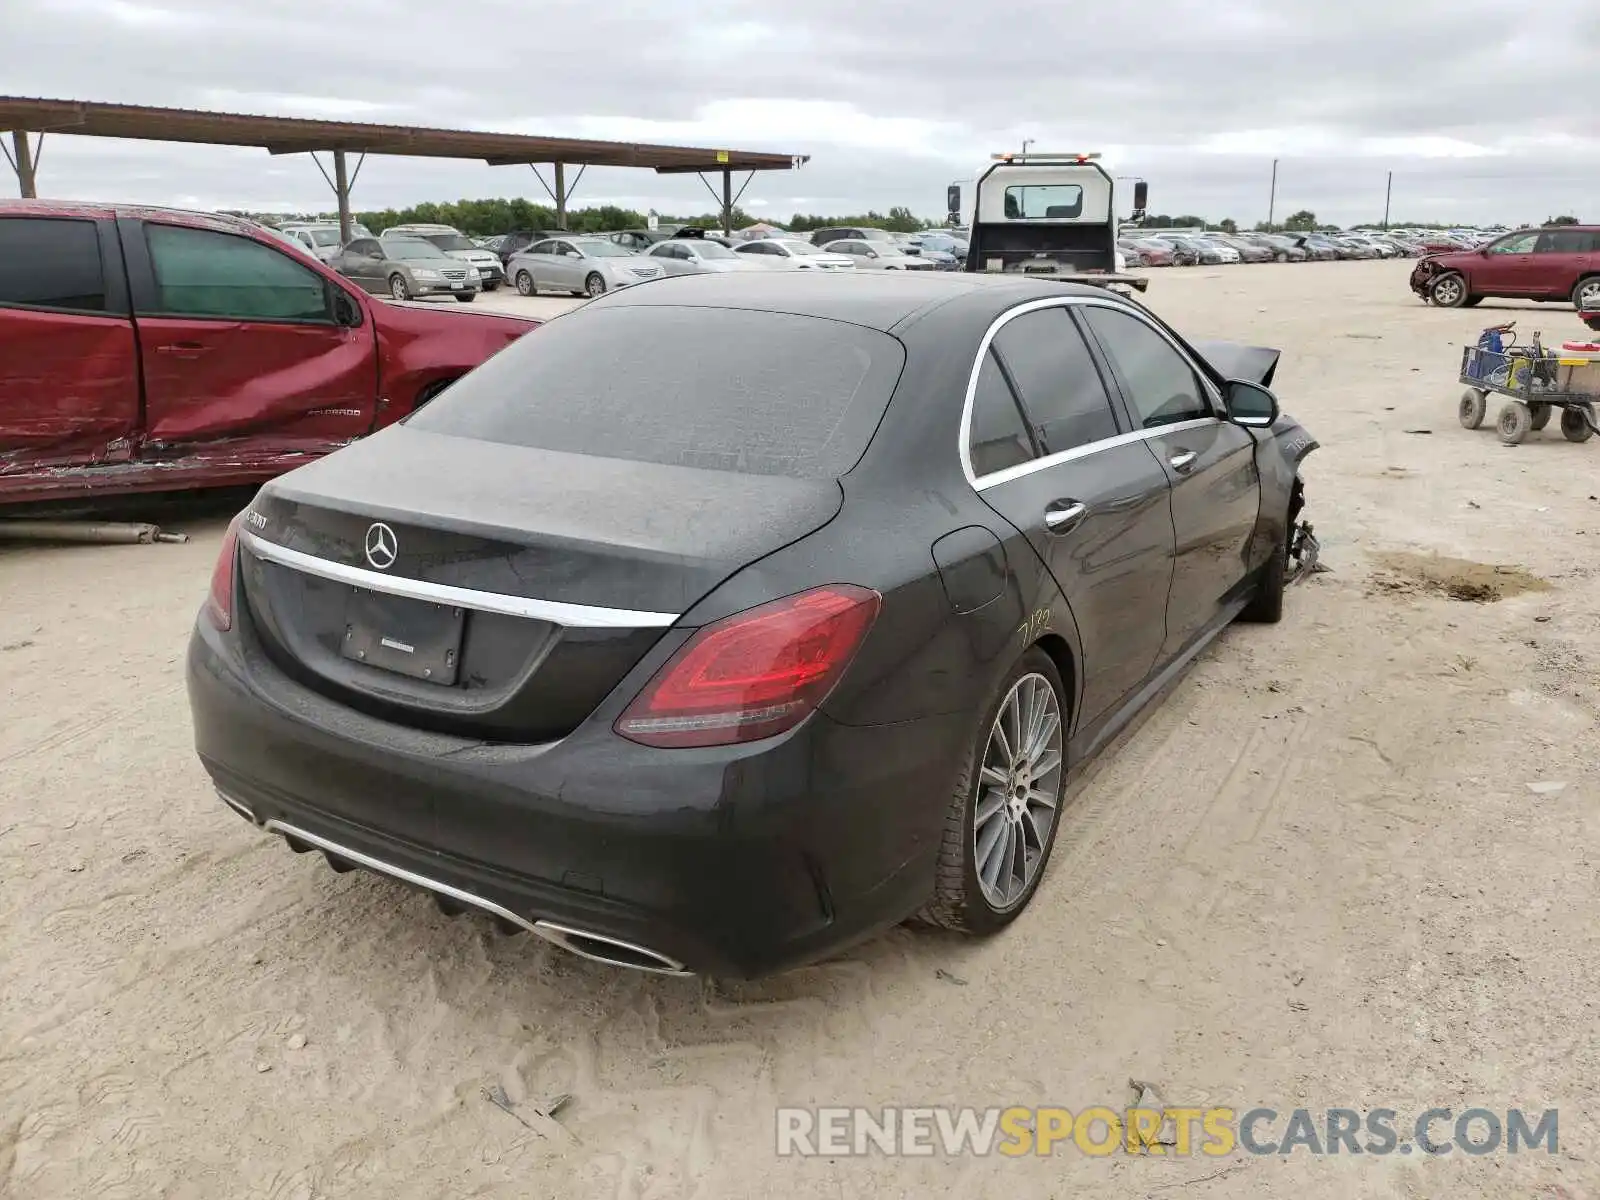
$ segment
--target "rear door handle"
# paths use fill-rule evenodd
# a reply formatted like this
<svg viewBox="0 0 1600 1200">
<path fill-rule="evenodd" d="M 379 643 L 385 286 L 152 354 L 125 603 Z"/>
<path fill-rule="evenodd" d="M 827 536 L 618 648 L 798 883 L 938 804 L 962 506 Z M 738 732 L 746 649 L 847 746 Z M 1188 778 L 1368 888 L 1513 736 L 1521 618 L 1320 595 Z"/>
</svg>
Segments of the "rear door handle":
<svg viewBox="0 0 1600 1200">
<path fill-rule="evenodd" d="M 1173 469 L 1181 473 L 1187 473 L 1194 465 L 1198 458 L 1198 453 L 1191 451 L 1181 451 L 1169 458 L 1169 463 Z"/>
<path fill-rule="evenodd" d="M 1047 533 L 1060 535 L 1072 531 L 1087 515 L 1089 510 L 1086 504 L 1073 500 L 1059 500 L 1046 507 L 1044 518 Z"/>
<path fill-rule="evenodd" d="M 160 345 L 156 347 L 157 353 L 170 355 L 185 358 L 195 358 L 208 351 L 211 347 L 195 342 L 179 342 Z"/>
</svg>

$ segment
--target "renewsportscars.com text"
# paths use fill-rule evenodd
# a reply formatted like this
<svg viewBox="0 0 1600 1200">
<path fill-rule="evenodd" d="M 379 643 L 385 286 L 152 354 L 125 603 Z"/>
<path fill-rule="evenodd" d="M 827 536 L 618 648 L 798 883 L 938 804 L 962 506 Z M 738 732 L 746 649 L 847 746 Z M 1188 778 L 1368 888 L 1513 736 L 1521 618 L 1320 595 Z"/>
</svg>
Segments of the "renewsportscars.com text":
<svg viewBox="0 0 1600 1200">
<path fill-rule="evenodd" d="M 1076 1111 L 1057 1107 L 1013 1106 L 987 1109 L 920 1107 L 870 1109 L 857 1107 L 779 1108 L 776 1115 L 776 1152 L 781 1156 L 1043 1156 L 1065 1151 L 1103 1157 L 1114 1153 L 1218 1157 L 1241 1153 L 1253 1155 L 1476 1155 L 1530 1152 L 1556 1153 L 1559 1147 L 1558 1111 L 1429 1108 L 1409 1117 L 1387 1108 L 1275 1109 L 1261 1106 L 1242 1111 L 1224 1107 L 1113 1108 L 1098 1105 Z"/>
</svg>

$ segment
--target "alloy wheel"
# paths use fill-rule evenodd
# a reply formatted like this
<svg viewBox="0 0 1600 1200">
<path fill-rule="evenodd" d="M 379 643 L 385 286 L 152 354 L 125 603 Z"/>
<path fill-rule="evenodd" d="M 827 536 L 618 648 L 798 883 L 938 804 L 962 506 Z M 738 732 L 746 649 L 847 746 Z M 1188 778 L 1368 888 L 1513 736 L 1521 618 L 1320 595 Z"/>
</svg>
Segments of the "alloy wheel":
<svg viewBox="0 0 1600 1200">
<path fill-rule="evenodd" d="M 1034 671 L 1018 679 L 999 708 L 989 734 L 980 771 L 973 822 L 973 862 L 984 899 L 994 910 L 1003 911 L 1021 902 L 1039 872 L 1057 814 L 1063 784 L 1063 731 L 1060 706 L 1054 687 L 1045 676 Z"/>
</svg>

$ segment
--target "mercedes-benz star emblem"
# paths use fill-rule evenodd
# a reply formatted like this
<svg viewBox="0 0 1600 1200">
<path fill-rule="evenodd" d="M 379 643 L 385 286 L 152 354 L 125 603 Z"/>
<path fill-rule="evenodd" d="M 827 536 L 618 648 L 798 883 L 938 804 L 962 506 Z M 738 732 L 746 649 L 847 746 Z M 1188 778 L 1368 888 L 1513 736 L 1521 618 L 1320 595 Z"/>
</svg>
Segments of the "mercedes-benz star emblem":
<svg viewBox="0 0 1600 1200">
<path fill-rule="evenodd" d="M 365 554 L 369 563 L 378 570 L 386 570 L 395 563 L 398 552 L 398 542 L 394 531 L 386 524 L 379 522 L 369 526 L 365 538 Z"/>
</svg>

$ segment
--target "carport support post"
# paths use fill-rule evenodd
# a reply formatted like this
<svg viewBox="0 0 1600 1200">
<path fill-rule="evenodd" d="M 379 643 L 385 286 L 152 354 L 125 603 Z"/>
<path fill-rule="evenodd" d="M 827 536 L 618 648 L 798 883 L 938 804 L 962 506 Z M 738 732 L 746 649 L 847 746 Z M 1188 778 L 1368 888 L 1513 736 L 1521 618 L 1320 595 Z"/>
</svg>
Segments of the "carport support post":
<svg viewBox="0 0 1600 1200">
<path fill-rule="evenodd" d="M 347 174 L 346 156 L 344 150 L 334 150 L 333 154 L 334 170 L 334 186 L 337 202 L 341 245 L 348 243 L 353 236 L 350 206 L 350 189 Z"/>
<path fill-rule="evenodd" d="M 731 183 L 731 169 L 725 166 L 722 171 L 722 217 L 723 233 L 725 237 L 731 237 L 732 229 L 732 215 L 733 201 Z"/>
<path fill-rule="evenodd" d="M 32 199 L 37 197 L 34 163 L 27 132 L 22 130 L 12 131 L 11 135 L 14 152 L 14 163 L 20 186 L 20 194 L 22 198 Z"/>
<path fill-rule="evenodd" d="M 564 168 L 564 163 L 557 160 L 554 164 L 554 197 L 556 205 L 556 220 L 557 228 L 563 231 L 567 231 L 566 200 L 566 192 Z"/>
</svg>

